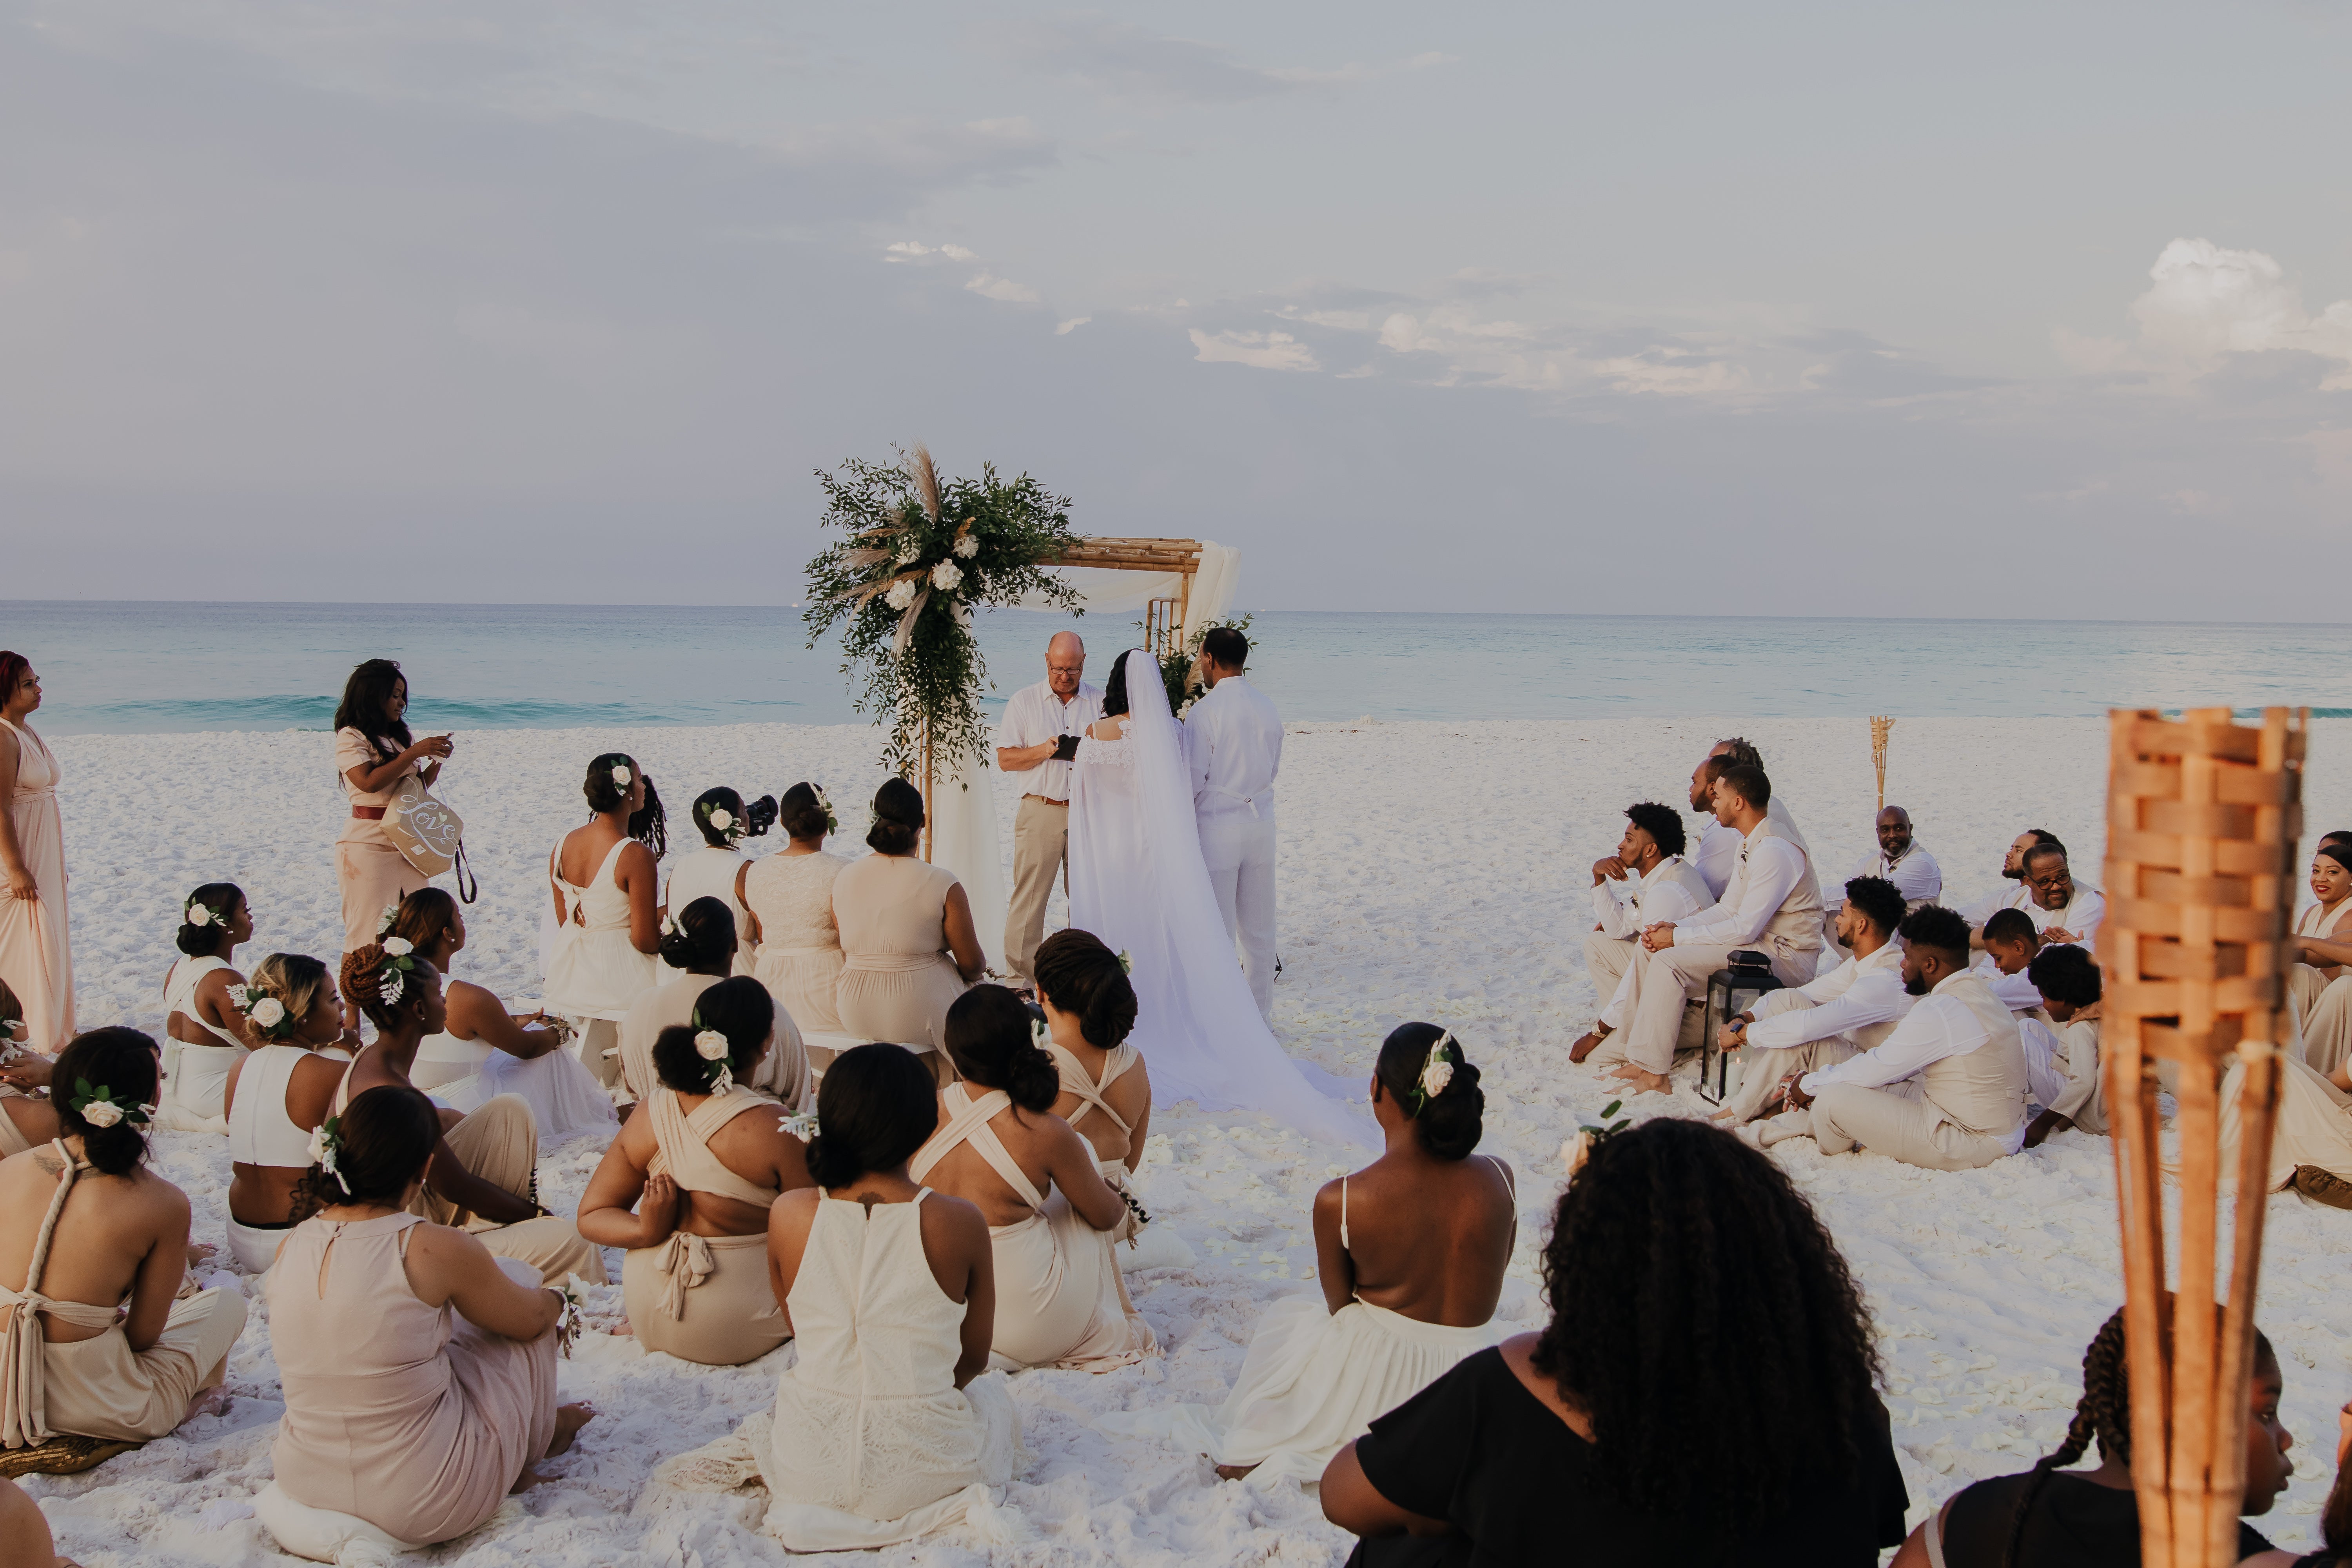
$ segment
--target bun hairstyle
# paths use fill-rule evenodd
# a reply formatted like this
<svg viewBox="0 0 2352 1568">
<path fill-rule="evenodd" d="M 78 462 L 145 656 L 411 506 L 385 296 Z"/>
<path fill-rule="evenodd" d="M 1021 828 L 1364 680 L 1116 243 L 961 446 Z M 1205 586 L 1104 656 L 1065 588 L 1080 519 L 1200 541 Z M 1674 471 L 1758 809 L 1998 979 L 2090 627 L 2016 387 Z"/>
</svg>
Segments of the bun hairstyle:
<svg viewBox="0 0 2352 1568">
<path fill-rule="evenodd" d="M 920 792 L 905 779 L 895 776 L 885 780 L 873 799 L 874 822 L 866 838 L 868 846 L 880 854 L 904 856 L 915 851 L 926 817 Z"/>
<path fill-rule="evenodd" d="M 247 1001 L 244 1012 L 249 1016 L 254 1006 L 266 997 L 280 1002 L 289 1023 L 285 1032 L 290 1034 L 311 1011 L 329 981 L 329 973 L 322 962 L 304 954 L 271 953 L 254 967 L 247 984 Z M 257 1033 L 248 1030 L 249 1038 Z"/>
<path fill-rule="evenodd" d="M 1467 1061 L 1458 1040 L 1439 1026 L 1421 1021 L 1401 1025 L 1383 1042 L 1375 1070 L 1381 1083 L 1413 1121 L 1417 1139 L 1425 1152 L 1441 1160 L 1462 1160 L 1475 1151 L 1482 1136 L 1484 1100 L 1478 1068 Z M 1423 1086 L 1430 1078 L 1443 1078 L 1442 1086 L 1431 1093 Z M 1435 1071 L 1442 1062 L 1451 1072 Z"/>
<path fill-rule="evenodd" d="M 720 786 L 706 791 L 696 799 L 691 809 L 692 819 L 708 847 L 730 849 L 748 828 L 745 805 L 740 793 L 730 788 Z M 714 812 L 722 810 L 729 815 L 730 826 L 725 828 L 715 826 L 710 819 Z"/>
<path fill-rule="evenodd" d="M 437 1111 L 426 1095 L 405 1085 L 383 1085 L 355 1095 L 341 1115 L 322 1123 L 323 1138 L 314 1138 L 313 1150 L 324 1147 L 326 1159 L 311 1165 L 295 1187 L 292 1217 L 298 1223 L 330 1205 L 373 1204 L 397 1207 L 430 1158 L 442 1131 Z"/>
<path fill-rule="evenodd" d="M 739 948 L 734 915 L 725 903 L 711 896 L 694 899 L 673 919 L 660 940 L 659 954 L 665 963 L 675 969 L 726 972 Z"/>
<path fill-rule="evenodd" d="M 1059 1071 L 1052 1057 L 1035 1043 L 1034 1019 L 1027 1005 L 1007 987 L 985 983 L 966 990 L 948 1009 L 945 1028 L 946 1047 L 961 1075 L 986 1089 L 1003 1090 L 1019 1109 L 1040 1112 L 1049 1110 L 1060 1093 Z"/>
<path fill-rule="evenodd" d="M 728 1037 L 730 1062 L 737 1069 L 749 1069 L 771 1041 L 775 1031 L 776 1007 L 773 997 L 762 982 L 750 976 L 733 976 L 706 989 L 697 1001 L 691 1020 L 696 1030 L 716 1030 Z"/>
<path fill-rule="evenodd" d="M 382 1033 L 393 1033 L 410 1016 L 421 1011 L 425 989 L 439 981 L 438 972 L 426 959 L 412 954 L 392 955 L 382 944 L 374 943 L 344 953 L 340 976 L 343 993 Z"/>
<path fill-rule="evenodd" d="M 108 1026 L 80 1034 L 57 1057 L 52 1076 L 52 1098 L 62 1135 L 81 1137 L 86 1159 L 100 1173 L 120 1177 L 133 1173 L 149 1155 L 144 1131 L 160 1094 L 159 1047 L 150 1036 L 128 1027 Z"/>
<path fill-rule="evenodd" d="M 781 800 L 780 821 L 787 835 L 796 840 L 813 839 L 835 830 L 835 825 L 818 787 L 803 781 L 786 791 Z"/>
<path fill-rule="evenodd" d="M 840 1188 L 871 1173 L 894 1171 L 908 1163 L 937 1130 L 940 1119 L 936 1086 L 930 1069 L 913 1053 L 894 1043 L 859 1045 L 837 1057 L 819 1084 L 817 1105 L 818 1131 L 806 1142 L 806 1163 L 812 1177 L 821 1188 Z"/>
<path fill-rule="evenodd" d="M 615 782 L 613 770 L 625 767 L 632 784 L 644 783 L 644 805 L 627 819 L 627 834 L 649 848 L 657 862 L 666 857 L 667 848 L 666 811 L 652 781 L 645 776 L 634 758 L 626 753 L 603 753 L 591 761 L 583 784 L 583 794 L 591 810 L 600 815 L 620 810 L 629 795 L 629 787 Z"/>
<path fill-rule="evenodd" d="M 396 936 L 408 942 L 415 952 L 427 953 L 436 950 L 457 922 L 457 903 L 449 892 L 439 888 L 427 887 L 412 891 L 400 900 L 394 917 L 383 936 Z"/>
<path fill-rule="evenodd" d="M 1076 1014 L 1085 1040 L 1099 1048 L 1109 1049 L 1122 1043 L 1134 1027 L 1138 1010 L 1137 996 L 1121 961 L 1097 937 L 1085 931 L 1067 929 L 1046 938 L 1035 952 L 1034 965 L 1038 990 L 1060 1011 Z"/>
<path fill-rule="evenodd" d="M 217 956 L 228 947 L 227 927 L 238 909 L 246 903 L 245 896 L 237 886 L 225 881 L 202 885 L 189 895 L 183 907 L 183 921 L 175 936 L 175 946 L 188 956 Z M 200 906 L 209 916 L 201 925 L 188 917 Z"/>
</svg>

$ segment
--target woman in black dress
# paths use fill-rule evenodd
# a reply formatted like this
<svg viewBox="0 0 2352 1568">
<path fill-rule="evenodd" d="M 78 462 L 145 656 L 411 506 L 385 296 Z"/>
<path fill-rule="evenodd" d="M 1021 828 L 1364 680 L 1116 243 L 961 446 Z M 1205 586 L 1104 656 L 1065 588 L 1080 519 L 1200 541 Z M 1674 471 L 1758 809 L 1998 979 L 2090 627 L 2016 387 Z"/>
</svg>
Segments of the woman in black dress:
<svg viewBox="0 0 2352 1568">
<path fill-rule="evenodd" d="M 1560 1200 L 1543 1263 L 1551 1325 L 1469 1357 L 1338 1453 L 1321 1480 L 1326 1517 L 1362 1538 L 1351 1563 L 1524 1568 L 1527 1564 L 1739 1564 L 1744 1568 L 1872 1568 L 1902 1537 L 1907 1498 L 1894 1455 L 1871 1331 L 1857 1289 L 1824 1227 L 1778 1166 L 1729 1133 L 1694 1121 L 1663 1119 L 1597 1140 Z"/>
</svg>

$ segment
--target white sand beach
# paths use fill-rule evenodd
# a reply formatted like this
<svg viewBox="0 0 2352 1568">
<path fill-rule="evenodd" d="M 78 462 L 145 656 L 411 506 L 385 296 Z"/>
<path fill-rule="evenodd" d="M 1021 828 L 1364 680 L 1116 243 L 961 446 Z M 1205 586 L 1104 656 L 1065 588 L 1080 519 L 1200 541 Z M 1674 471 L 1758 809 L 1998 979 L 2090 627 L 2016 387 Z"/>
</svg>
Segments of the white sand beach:
<svg viewBox="0 0 2352 1568">
<path fill-rule="evenodd" d="M 1502 1315 L 1532 1325 L 1540 1314 L 1532 1264 L 1559 1183 L 1560 1141 L 1615 1096 L 1613 1085 L 1565 1056 L 1596 1008 L 1581 959 L 1591 861 L 1612 849 L 1630 802 L 1683 803 L 1689 770 L 1714 738 L 1737 731 L 1754 741 L 1832 882 L 1868 847 L 1874 794 L 1866 722 L 1857 720 L 1310 724 L 1292 727 L 1281 777 L 1281 956 L 1275 1026 L 1293 1054 L 1363 1077 L 1386 1030 L 1413 1017 L 1449 1026 L 1486 1075 L 1486 1149 L 1518 1167 L 1524 1226 Z M 1217 1482 L 1203 1458 L 1093 1428 L 1101 1411 L 1222 1397 L 1266 1303 L 1315 1289 L 1308 1200 L 1342 1157 L 1253 1117 L 1157 1112 L 1141 1196 L 1200 1255 L 1197 1268 L 1131 1277 L 1167 1359 L 1109 1374 L 1032 1371 L 1012 1380 L 1033 1458 L 988 1525 L 878 1554 L 921 1564 L 1338 1564 L 1350 1542 L 1299 1489 Z M 1869 1154 L 1825 1160 L 1807 1140 L 1774 1151 L 1827 1217 L 1874 1311 L 1913 1517 L 1973 1478 L 2022 1469 L 2058 1441 L 2078 1394 L 2081 1349 L 2122 1296 L 2108 1142 L 2074 1131 L 1977 1173 L 1927 1173 Z M 58 739 L 81 1021 L 156 1030 L 178 901 L 197 883 L 226 878 L 247 889 L 259 934 L 241 959 L 280 949 L 332 956 L 341 932 L 331 846 L 343 808 L 324 733 L 217 734 Z M 456 971 L 520 1005 L 534 996 L 546 855 L 556 835 L 583 819 L 578 779 L 590 755 L 625 749 L 656 778 L 679 836 L 695 793 L 723 783 L 753 795 L 814 778 L 844 807 L 843 850 L 856 847 L 879 770 L 868 728 L 752 727 L 462 733 L 443 792 L 464 816 L 482 889 Z M 592 1331 L 563 1369 L 563 1394 L 602 1412 L 543 1485 L 431 1562 L 568 1568 L 777 1563 L 750 1499 L 647 1493 L 650 1469 L 767 1406 L 789 1349 L 739 1370 L 689 1366 Z M 241 1505 L 268 1481 L 278 1383 L 257 1290 L 256 1313 L 229 1366 L 234 1407 L 78 1478 L 29 1479 L 67 1552 L 86 1565 L 286 1563 Z M 2007 841 L 2029 825 L 2058 833 L 2084 880 L 2098 882 L 2107 729 L 2100 720 L 1902 720 L 1894 732 L 1887 799 L 1908 807 L 1957 903 L 1992 890 Z M 2273 1199 L 2259 1322 L 2280 1348 L 2298 1476 L 2263 1528 L 2278 1543 L 2308 1550 L 2331 1473 L 2335 1410 L 2352 1389 L 2352 1308 L 2334 1271 L 2352 1261 L 2352 1214 Z M 222 1139 L 161 1133 L 157 1163 L 194 1201 L 197 1239 L 220 1242 L 228 1169 Z M 2306 788 L 2306 835 L 2352 824 L 2352 721 L 2316 724 Z M 547 1152 L 541 1193 L 560 1211 L 574 1205 L 601 1151 L 579 1141 Z M 1687 1088 L 1633 1108 L 1642 1116 L 1705 1110 Z M 623 1322 L 618 1285 L 596 1291 L 596 1328 Z"/>
</svg>

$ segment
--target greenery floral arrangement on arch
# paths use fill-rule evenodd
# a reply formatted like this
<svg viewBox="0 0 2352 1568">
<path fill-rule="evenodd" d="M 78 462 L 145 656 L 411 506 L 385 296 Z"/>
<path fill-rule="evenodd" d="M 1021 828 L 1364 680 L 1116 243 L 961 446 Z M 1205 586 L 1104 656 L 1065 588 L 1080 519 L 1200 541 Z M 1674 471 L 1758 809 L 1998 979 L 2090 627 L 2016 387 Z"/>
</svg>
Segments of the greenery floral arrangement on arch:
<svg viewBox="0 0 2352 1568">
<path fill-rule="evenodd" d="M 973 605 L 1010 605 L 1034 595 L 1072 614 L 1083 614 L 1075 587 L 1043 565 L 1080 542 L 1068 518 L 1069 498 L 1050 492 L 1025 473 L 1007 482 L 987 463 L 978 479 L 942 479 L 919 443 L 895 466 L 849 458 L 835 472 L 816 471 L 828 504 L 821 525 L 844 533 L 807 565 L 808 605 L 803 616 L 812 647 L 837 624 L 842 625 L 843 674 L 863 679 L 855 707 L 888 726 L 884 763 L 904 776 L 920 768 L 926 736 L 940 776 L 953 776 L 966 762 L 983 756 L 989 729 L 980 700 L 988 675 L 967 614 Z"/>
</svg>

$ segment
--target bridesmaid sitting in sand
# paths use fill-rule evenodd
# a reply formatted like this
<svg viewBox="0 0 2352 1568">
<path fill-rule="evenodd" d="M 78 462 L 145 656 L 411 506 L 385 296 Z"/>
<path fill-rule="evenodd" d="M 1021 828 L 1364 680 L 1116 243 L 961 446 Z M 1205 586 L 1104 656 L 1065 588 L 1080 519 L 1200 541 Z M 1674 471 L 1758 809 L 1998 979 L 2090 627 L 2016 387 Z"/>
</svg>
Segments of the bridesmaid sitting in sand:
<svg viewBox="0 0 2352 1568">
<path fill-rule="evenodd" d="M 780 1006 L 807 1037 L 842 1035 L 835 992 L 844 960 L 833 909 L 833 882 L 850 861 L 823 850 L 824 840 L 835 825 L 822 791 L 803 781 L 784 793 L 778 820 L 791 840 L 786 847 L 745 866 L 738 875 L 737 900 L 751 916 L 751 938 L 756 944 L 752 973 L 772 989 Z M 811 1065 L 820 1073 L 838 1047 L 811 1045 Z"/>
<path fill-rule="evenodd" d="M 661 1031 L 701 1018 L 704 1026 L 730 1032 L 756 1026 L 767 1047 L 755 1070 L 743 1080 L 747 1086 L 797 1110 L 813 1100 L 804 1047 L 794 1022 L 779 1009 L 764 985 L 749 975 L 728 975 L 734 953 L 733 918 L 716 899 L 700 899 L 690 904 L 663 942 L 664 962 L 685 972 L 680 977 L 640 995 L 621 1024 L 621 1077 L 634 1098 L 643 1100 L 659 1081 L 652 1054 Z"/>
<path fill-rule="evenodd" d="M 553 1215 L 535 1201 L 538 1138 L 529 1104 L 517 1094 L 494 1096 L 470 1115 L 442 1110 L 444 1131 L 434 1151 L 430 1171 L 415 1201 L 419 1216 L 470 1230 L 493 1253 L 527 1261 L 557 1282 L 572 1272 L 594 1284 L 607 1282 L 600 1254 L 582 1240 L 572 1221 Z M 407 1075 L 420 1040 L 446 1023 L 440 974 L 431 964 L 412 954 L 373 944 L 344 955 L 342 987 L 379 1032 L 343 1074 L 330 1106 L 336 1115 L 360 1093 L 380 1086 L 413 1088 Z"/>
<path fill-rule="evenodd" d="M 175 942 L 184 956 L 175 962 L 164 979 L 165 1031 L 163 1098 L 158 1109 L 157 1125 L 172 1130 L 226 1133 L 225 1092 L 228 1076 L 247 1051 L 231 988 L 244 986 L 246 977 L 230 964 L 236 948 L 254 935 L 247 899 L 236 885 L 224 882 L 203 885 L 188 896 Z"/>
<path fill-rule="evenodd" d="M 735 1365 L 761 1357 L 791 1337 L 770 1281 L 765 1247 L 770 1209 L 781 1193 L 811 1185 L 803 1146 L 771 1100 L 744 1086 L 769 1048 L 766 1028 L 721 1031 L 707 1018 L 663 1029 L 652 1054 L 659 1079 L 607 1150 L 581 1202 L 578 1227 L 589 1242 L 624 1248 L 625 1300 L 633 1331 L 646 1348 L 705 1364 Z M 740 981 L 765 995 L 756 981 Z"/>
<path fill-rule="evenodd" d="M 654 957 L 660 944 L 658 863 L 667 851 L 666 815 L 658 795 L 634 759 L 624 753 L 605 753 L 591 761 L 583 787 L 592 821 L 564 836 L 549 858 L 549 879 L 559 932 L 548 960 L 542 995 L 547 1011 L 570 1019 L 582 1032 L 577 1055 L 604 1085 L 617 1078 L 616 1026 L 633 1001 L 658 977 Z"/>
<path fill-rule="evenodd" d="M 268 1287 L 271 1339 L 286 1408 L 272 1450 L 276 1490 L 300 1506 L 356 1517 L 415 1547 L 452 1540 L 488 1522 L 505 1496 L 536 1482 L 534 1461 L 566 1452 L 593 1410 L 557 1404 L 558 1322 L 564 1300 L 517 1260 L 491 1256 L 476 1236 L 421 1220 L 414 1211 L 442 1147 L 435 1108 L 415 1089 L 383 1085 L 360 1093 L 339 1118 L 304 1185 L 304 1213 Z"/>
<path fill-rule="evenodd" d="M 1062 1091 L 1051 1109 L 1088 1141 L 1105 1180 L 1124 1190 L 1126 1180 L 1139 1165 L 1149 1131 L 1151 1100 L 1149 1072 L 1139 1050 L 1125 1042 L 1136 1020 L 1137 998 L 1120 960 L 1093 934 L 1072 928 L 1047 937 L 1035 952 L 1037 995 L 1050 1034 L 1045 1047 L 1056 1064 Z"/>
<path fill-rule="evenodd" d="M 1104 1429 L 1166 1437 L 1209 1455 L 1224 1479 L 1315 1480 L 1342 1446 L 1364 1435 L 1373 1418 L 1395 1407 L 1499 1336 L 1491 1322 L 1517 1233 L 1515 1188 L 1510 1167 L 1490 1156 L 1471 1157 L 1481 1135 L 1484 1100 L 1477 1070 L 1451 1035 L 1428 1023 L 1406 1023 L 1382 1045 L 1370 1088 L 1373 1113 L 1386 1138 L 1386 1152 L 1370 1166 L 1321 1188 L 1312 1211 L 1322 1297 L 1294 1297 L 1273 1304 L 1261 1318 L 1234 1389 L 1221 1408 L 1184 1405 L 1102 1418 Z"/>
<path fill-rule="evenodd" d="M 421 1041 L 410 1081 L 445 1107 L 470 1114 L 501 1093 L 520 1094 L 530 1105 L 541 1140 L 551 1143 L 592 1131 L 609 1134 L 617 1124 L 610 1100 L 589 1070 L 562 1048 L 566 1036 L 561 1026 L 548 1024 L 543 1012 L 512 1016 L 493 992 L 471 983 L 448 977 L 445 990 L 445 1029 Z M 410 951 L 446 976 L 451 960 L 465 945 L 467 934 L 458 901 L 444 889 L 427 888 L 410 894 L 398 904 L 384 936 L 410 943 Z"/>
<path fill-rule="evenodd" d="M 666 879 L 661 909 L 671 914 L 702 897 L 718 899 L 733 916 L 739 940 L 734 973 L 750 973 L 752 956 L 750 918 L 739 897 L 741 875 L 751 863 L 739 845 L 751 827 L 740 792 L 722 786 L 705 791 L 692 805 L 690 816 L 704 843 L 677 857 Z"/>
<path fill-rule="evenodd" d="M 992 1363 L 1006 1370 L 1053 1364 L 1102 1373 L 1159 1353 L 1154 1334 L 1128 1300 L 1113 1252 L 1111 1234 L 1128 1219 L 1128 1205 L 1098 1173 L 1094 1149 L 1052 1110 L 1061 1090 L 1054 1060 L 1033 1041 L 1031 1016 L 1018 996 L 1002 985 L 983 984 L 966 992 L 948 1012 L 947 1049 L 964 1080 L 940 1091 L 939 1128 L 909 1167 L 915 1180 L 932 1180 L 940 1192 L 973 1202 L 990 1222 L 997 1291 Z M 1059 1188 L 1066 1203 L 1048 1207 L 1047 1187 Z"/>
<path fill-rule="evenodd" d="M 59 1137 L 47 1145 L 0 1161 L 0 1444 L 12 1448 L 39 1444 L 57 1433 L 135 1444 L 163 1436 L 220 1401 L 204 1396 L 218 1387 L 246 1318 L 246 1301 L 236 1291 L 213 1289 L 176 1300 L 186 1276 L 191 1205 L 181 1190 L 146 1170 L 148 1110 L 160 1089 L 155 1042 L 139 1031 L 111 1026 L 81 1035 L 60 1054 L 58 1063 Z"/>
<path fill-rule="evenodd" d="M 223 1092 L 231 1163 L 227 1226 L 230 1254 L 248 1272 L 268 1269 L 294 1221 L 295 1192 L 310 1162 L 310 1137 L 324 1120 L 348 1063 L 323 1051 L 342 1040 L 345 1010 L 332 978 L 320 962 L 306 955 L 277 953 L 257 964 L 247 990 L 240 1025 L 256 1046 L 232 1067 Z"/>
<path fill-rule="evenodd" d="M 765 1526 L 792 1551 L 878 1549 L 963 1521 L 968 1510 L 1011 1479 L 1020 1445 L 1019 1417 L 1003 1378 L 986 1373 L 995 1301 L 992 1250 L 983 1217 L 971 1204 L 919 1186 L 907 1163 L 929 1133 L 938 1114 L 929 1073 L 917 1058 L 897 1045 L 873 1044 L 843 1053 L 819 1089 L 820 1134 L 809 1143 L 808 1165 L 818 1185 L 784 1194 L 769 1213 L 769 1250 L 776 1290 L 800 1342 L 797 1363 L 781 1376 L 771 1429 L 751 1431 L 773 1494 Z"/>
<path fill-rule="evenodd" d="M 917 857 L 925 814 L 921 795 L 903 778 L 886 779 L 873 800 L 875 820 L 866 840 L 876 854 L 849 863 L 833 881 L 833 908 L 845 962 L 835 993 L 843 1033 L 861 1040 L 896 1042 L 927 1054 L 940 1083 L 951 1082 L 953 1073 L 941 1047 L 949 1007 L 986 969 L 966 892 L 953 874 Z"/>
</svg>

